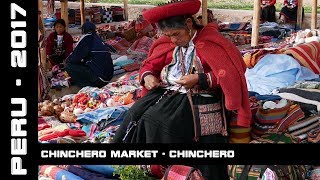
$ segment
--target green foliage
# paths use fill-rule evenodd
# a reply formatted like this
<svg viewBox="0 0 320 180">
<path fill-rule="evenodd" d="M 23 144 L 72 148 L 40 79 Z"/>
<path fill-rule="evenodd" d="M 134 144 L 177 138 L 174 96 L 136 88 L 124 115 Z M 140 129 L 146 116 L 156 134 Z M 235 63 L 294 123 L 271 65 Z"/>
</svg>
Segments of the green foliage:
<svg viewBox="0 0 320 180">
<path fill-rule="evenodd" d="M 155 180 L 155 178 L 151 177 L 148 176 L 145 171 L 141 169 L 137 166 L 132 165 L 124 166 L 116 165 L 114 166 L 113 166 L 115 170 L 114 175 L 119 175 L 121 180 Z"/>
</svg>

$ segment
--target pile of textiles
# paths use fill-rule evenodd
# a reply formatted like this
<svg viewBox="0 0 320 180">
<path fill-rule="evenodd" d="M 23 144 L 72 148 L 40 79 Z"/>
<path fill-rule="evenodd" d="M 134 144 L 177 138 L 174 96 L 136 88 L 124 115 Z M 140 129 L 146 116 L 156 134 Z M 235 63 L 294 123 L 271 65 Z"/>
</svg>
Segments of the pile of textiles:
<svg viewBox="0 0 320 180">
<path fill-rule="evenodd" d="M 71 180 L 85 180 L 89 179 L 100 180 L 115 180 L 119 178 L 113 175 L 114 169 L 112 166 L 108 165 L 42 165 L 40 166 L 39 167 L 39 180 L 40 178 L 44 180 L 46 179 L 49 180 L 49 179 L 62 180 L 70 179 Z"/>
<path fill-rule="evenodd" d="M 122 56 L 118 56 L 114 55 L 116 56 L 112 56 L 113 60 L 114 70 L 114 75 L 123 74 L 121 73 L 128 72 L 132 72 L 140 69 L 141 63 L 143 58 L 141 56 L 140 58 L 134 57 L 136 55 Z"/>
<path fill-rule="evenodd" d="M 229 32 L 221 32 L 221 33 L 224 37 L 228 39 L 236 45 L 236 46 L 250 44 L 251 42 L 251 34 L 247 31 L 231 31 Z M 259 39 L 259 43 L 264 44 L 262 43 L 267 43 L 272 41 L 272 36 L 260 36 Z"/>
<path fill-rule="evenodd" d="M 146 36 L 144 36 L 136 40 L 128 50 L 129 55 L 130 54 L 144 56 L 146 58 L 153 42 L 154 42 L 154 39 Z"/>
<path fill-rule="evenodd" d="M 77 123 L 63 123 L 59 121 L 56 117 L 52 116 L 41 116 L 43 117 L 38 117 L 38 138 L 39 142 L 44 143 L 81 143 L 87 139 L 86 137 L 86 133 L 80 129 L 81 124 Z"/>
<path fill-rule="evenodd" d="M 251 143 L 289 143 L 287 142 L 296 143 L 319 143 L 320 139 L 320 89 L 307 89 L 287 87 L 279 89 L 274 95 L 260 95 L 256 93 L 255 96 L 259 101 L 259 107 L 254 115 L 251 135 L 252 139 Z M 317 88 L 317 83 L 312 81 L 309 85 L 300 83 L 294 86 L 302 87 Z"/>
<path fill-rule="evenodd" d="M 293 47 L 281 49 L 282 53 L 287 54 L 292 56 L 303 66 L 308 68 L 317 74 L 320 74 L 320 43 L 316 41 L 312 41 L 312 42 L 301 44 L 298 45 Z"/>
<path fill-rule="evenodd" d="M 295 27 L 291 27 L 288 25 L 280 25 L 274 22 L 265 22 L 261 24 L 260 23 L 259 33 L 260 35 L 267 36 L 271 36 L 277 39 L 282 39 L 289 36 L 293 33 Z M 246 29 L 251 33 L 252 27 Z"/>
<path fill-rule="evenodd" d="M 116 38 L 109 39 L 105 42 L 108 44 L 112 45 L 118 52 L 118 54 L 122 55 L 126 55 L 127 53 L 127 51 L 130 47 L 131 45 L 132 44 L 125 39 L 120 37 L 114 37 Z"/>
<path fill-rule="evenodd" d="M 104 40 L 106 40 L 114 37 L 117 36 L 123 37 L 123 33 L 126 31 L 127 31 L 135 26 L 135 22 L 134 21 L 131 21 L 127 22 L 122 22 L 112 23 L 101 25 L 100 24 L 97 28 L 97 34 Z"/>
<path fill-rule="evenodd" d="M 220 23 L 219 26 L 219 31 L 235 31 L 246 30 L 249 23 L 247 22 L 241 22 L 237 23 Z"/>
<path fill-rule="evenodd" d="M 66 71 L 65 72 L 64 68 L 62 64 L 61 65 L 57 65 L 53 66 L 51 71 L 52 73 L 52 77 L 50 78 L 51 84 L 51 89 L 61 90 L 64 87 L 69 87 L 70 85 L 70 77 Z"/>
<path fill-rule="evenodd" d="M 277 54 L 278 52 L 278 50 L 276 49 L 268 49 L 265 48 L 261 49 L 257 49 L 250 51 L 243 52 L 243 59 L 247 67 L 247 68 L 251 68 L 255 66 L 261 58 L 268 54 Z"/>
<path fill-rule="evenodd" d="M 228 172 L 231 180 L 245 179 L 252 180 L 259 180 L 261 179 L 268 180 L 288 179 L 293 180 L 302 180 L 306 179 L 307 166 L 305 165 L 229 165 L 228 168 Z"/>
<path fill-rule="evenodd" d="M 256 92 L 262 95 L 269 94 L 274 90 L 278 88 L 286 87 L 293 84 L 297 81 L 304 80 L 309 80 L 314 79 L 319 77 L 309 69 L 300 65 L 294 58 L 288 55 L 282 54 L 268 54 L 261 58 L 258 62 L 253 68 L 247 69 L 245 75 L 247 82 L 248 90 Z"/>
<path fill-rule="evenodd" d="M 293 43 L 294 46 L 305 43 L 309 43 L 313 41 L 318 42 L 320 42 L 320 29 L 315 29 L 313 30 L 307 29 L 305 30 L 301 30 L 293 34 L 292 33 L 291 40 L 292 40 L 291 43 Z"/>
<path fill-rule="evenodd" d="M 59 99 L 56 99 L 52 102 L 48 100 L 44 102 L 39 102 L 38 106 L 39 116 L 38 129 L 39 141 L 45 143 L 109 143 L 117 130 L 128 110 L 137 99 L 141 97 L 141 89 L 138 78 L 139 73 L 136 71 L 120 77 L 118 81 L 109 83 L 103 88 L 84 87 L 76 94 L 67 95 Z"/>
</svg>

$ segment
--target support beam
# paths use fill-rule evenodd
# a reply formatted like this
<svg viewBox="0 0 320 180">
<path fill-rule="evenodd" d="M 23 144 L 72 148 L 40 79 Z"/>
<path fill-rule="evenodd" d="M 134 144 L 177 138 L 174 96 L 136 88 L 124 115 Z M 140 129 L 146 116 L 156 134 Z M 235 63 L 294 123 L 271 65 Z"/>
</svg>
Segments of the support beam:
<svg viewBox="0 0 320 180">
<path fill-rule="evenodd" d="M 207 6 L 207 0 L 202 0 L 202 25 L 206 26 L 208 22 Z"/>
<path fill-rule="evenodd" d="M 297 17 L 297 27 L 301 29 L 302 27 L 302 14 L 303 4 L 303 0 L 298 0 L 298 4 Z"/>
<path fill-rule="evenodd" d="M 85 22 L 85 5 L 84 0 L 80 0 L 80 8 L 81 22 L 81 27 Z"/>
<path fill-rule="evenodd" d="M 317 28 L 317 0 L 313 0 L 312 8 L 311 23 L 311 28 L 312 30 Z"/>
<path fill-rule="evenodd" d="M 42 21 L 43 19 L 43 1 L 42 0 L 38 0 L 38 10 L 41 11 L 41 16 L 40 14 Z"/>
<path fill-rule="evenodd" d="M 128 17 L 128 0 L 124 0 L 124 13 L 125 17 L 124 17 L 127 22 L 129 18 Z"/>
<path fill-rule="evenodd" d="M 61 18 L 65 20 L 66 26 L 66 32 L 68 29 L 68 23 L 69 25 L 68 20 L 68 0 L 60 0 L 61 6 Z"/>
<path fill-rule="evenodd" d="M 254 3 L 254 11 L 253 15 L 252 30 L 251 42 L 251 46 L 257 46 L 259 42 L 259 33 L 260 17 L 261 5 L 261 1 L 259 0 L 255 0 Z"/>
</svg>

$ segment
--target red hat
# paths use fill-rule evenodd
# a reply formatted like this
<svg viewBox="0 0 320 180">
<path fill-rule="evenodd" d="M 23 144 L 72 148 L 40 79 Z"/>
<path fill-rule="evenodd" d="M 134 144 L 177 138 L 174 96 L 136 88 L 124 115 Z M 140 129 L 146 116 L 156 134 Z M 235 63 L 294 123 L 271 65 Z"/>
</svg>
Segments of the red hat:
<svg viewBox="0 0 320 180">
<path fill-rule="evenodd" d="M 197 13 L 199 11 L 201 4 L 199 0 L 172 0 L 172 1 L 168 3 L 148 10 L 142 13 L 143 17 L 151 23 L 155 23 L 163 19 L 165 19 L 171 17 L 182 15 L 193 15 Z"/>
</svg>

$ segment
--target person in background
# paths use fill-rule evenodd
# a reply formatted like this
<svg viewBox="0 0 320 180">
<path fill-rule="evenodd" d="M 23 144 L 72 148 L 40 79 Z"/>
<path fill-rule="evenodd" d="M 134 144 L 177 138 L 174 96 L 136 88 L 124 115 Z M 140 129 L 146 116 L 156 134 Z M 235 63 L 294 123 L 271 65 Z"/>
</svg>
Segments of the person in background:
<svg viewBox="0 0 320 180">
<path fill-rule="evenodd" d="M 279 19 L 280 17 L 281 22 L 286 23 L 294 23 L 294 25 L 297 21 L 297 12 L 299 4 L 298 5 L 298 0 L 284 0 L 284 6 L 281 10 L 280 15 Z M 302 10 L 302 19 L 303 21 L 304 14 L 304 10 Z"/>
<path fill-rule="evenodd" d="M 276 22 L 276 9 L 274 5 L 276 2 L 276 0 L 261 0 L 261 12 L 260 21 L 263 22 Z"/>
<path fill-rule="evenodd" d="M 64 20 L 63 19 L 59 19 L 55 21 L 54 25 L 54 29 L 55 31 L 50 34 L 47 39 L 46 46 L 46 52 L 47 58 L 51 64 L 52 66 L 60 64 L 69 56 L 73 49 L 73 39 L 71 35 L 67 32 L 66 31 L 66 24 Z"/>
<path fill-rule="evenodd" d="M 83 35 L 80 39 L 74 50 L 66 60 L 66 70 L 71 78 L 71 82 L 76 83 L 74 84 L 81 87 L 88 86 L 97 87 L 101 88 L 105 85 L 112 79 L 114 70 L 111 55 L 108 50 L 109 46 L 103 42 L 103 41 L 96 33 L 96 26 L 91 22 L 88 21 L 83 24 L 82 29 L 82 33 Z"/>
<path fill-rule="evenodd" d="M 237 126 L 250 127 L 252 117 L 249 102 L 248 92 L 244 75 L 246 68 L 240 52 L 234 44 L 222 36 L 216 23 L 209 23 L 205 26 L 199 25 L 193 15 L 199 11 L 201 4 L 200 0 L 187 0 L 185 1 L 172 1 L 164 5 L 143 12 L 143 17 L 151 23 L 156 23 L 162 36 L 154 42 L 149 52 L 148 58 L 143 62 L 140 71 L 140 82 L 143 87 L 142 97 L 133 104 L 113 138 L 113 143 L 171 143 L 194 144 L 207 143 L 211 144 L 220 143 L 228 143 L 227 128 L 227 123 L 230 119 L 225 110 L 237 110 Z M 207 180 L 217 179 L 221 180 L 228 179 L 227 166 L 219 163 L 219 165 L 195 165 Z"/>
</svg>

